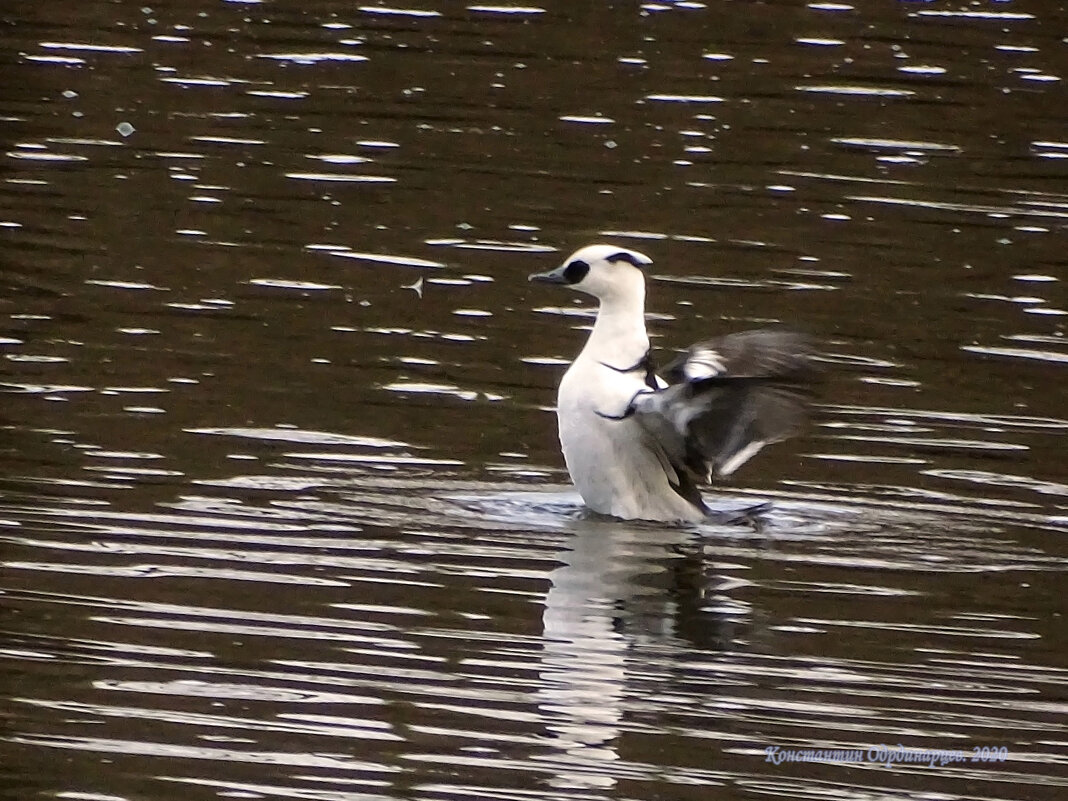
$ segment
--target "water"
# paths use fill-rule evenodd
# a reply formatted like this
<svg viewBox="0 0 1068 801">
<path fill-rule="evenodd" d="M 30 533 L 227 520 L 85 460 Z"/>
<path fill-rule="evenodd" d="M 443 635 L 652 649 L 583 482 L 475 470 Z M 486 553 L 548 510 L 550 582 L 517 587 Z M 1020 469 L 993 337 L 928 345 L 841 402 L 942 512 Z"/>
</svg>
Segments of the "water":
<svg viewBox="0 0 1068 801">
<path fill-rule="evenodd" d="M 1065 268 L 1064 7 L 1050 3 L 723 3 L 353 6 L 319 3 L 34 3 L 3 14 L 0 201 L 0 554 L 3 621 L 0 798 L 570 799 L 627 798 L 1057 799 L 1065 795 L 1068 731 L 1063 583 L 1067 559 Z M 524 279 L 594 240 L 613 240 L 653 256 L 650 314 L 655 343 L 669 351 L 705 336 L 777 321 L 807 330 L 825 343 L 827 377 L 813 430 L 750 464 L 716 498 L 727 511 L 772 501 L 769 512 L 691 529 L 611 522 L 585 514 L 565 483 L 551 412 L 554 386 L 589 322 L 589 304 Z M 896 746 L 963 752 L 963 758 L 883 765 Z M 793 762 L 782 754 L 804 750 L 861 752 L 849 762 Z"/>
</svg>

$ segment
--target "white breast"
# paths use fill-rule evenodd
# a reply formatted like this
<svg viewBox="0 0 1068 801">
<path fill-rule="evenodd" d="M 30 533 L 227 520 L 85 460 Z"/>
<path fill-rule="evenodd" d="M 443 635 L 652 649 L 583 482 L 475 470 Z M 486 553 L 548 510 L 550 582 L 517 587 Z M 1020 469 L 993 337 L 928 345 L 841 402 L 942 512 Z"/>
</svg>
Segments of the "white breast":
<svg viewBox="0 0 1068 801">
<path fill-rule="evenodd" d="M 663 452 L 633 417 L 610 419 L 623 416 L 636 394 L 648 391 L 641 371 L 622 373 L 597 361 L 584 352 L 570 367 L 561 381 L 558 398 L 558 417 L 561 446 L 569 472 L 586 505 L 595 511 L 619 517 L 670 520 L 701 520 L 705 513 L 680 496 L 671 485 L 678 479 Z"/>
</svg>

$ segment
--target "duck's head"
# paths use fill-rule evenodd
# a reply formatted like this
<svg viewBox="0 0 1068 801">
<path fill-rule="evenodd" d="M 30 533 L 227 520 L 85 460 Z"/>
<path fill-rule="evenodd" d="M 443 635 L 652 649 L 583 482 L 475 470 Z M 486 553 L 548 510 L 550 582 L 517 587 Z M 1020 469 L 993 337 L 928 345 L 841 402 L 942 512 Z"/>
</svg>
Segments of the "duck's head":
<svg viewBox="0 0 1068 801">
<path fill-rule="evenodd" d="M 644 276 L 640 268 L 653 263 L 649 257 L 639 252 L 607 244 L 595 244 L 581 248 L 566 259 L 560 267 L 548 272 L 529 275 L 530 281 L 565 285 L 593 296 L 603 301 L 619 298 L 644 298 Z"/>
</svg>

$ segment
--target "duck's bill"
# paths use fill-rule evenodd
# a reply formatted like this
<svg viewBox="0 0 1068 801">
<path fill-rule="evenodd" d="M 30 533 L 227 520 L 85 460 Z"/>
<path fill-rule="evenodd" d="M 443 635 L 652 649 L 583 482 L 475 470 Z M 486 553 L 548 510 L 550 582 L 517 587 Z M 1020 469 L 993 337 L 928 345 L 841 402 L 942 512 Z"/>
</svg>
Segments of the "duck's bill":
<svg viewBox="0 0 1068 801">
<path fill-rule="evenodd" d="M 528 281 L 533 282 L 556 284 L 565 284 L 569 283 L 565 275 L 563 267 L 551 271 L 539 273 L 533 273 L 528 276 Z"/>
</svg>

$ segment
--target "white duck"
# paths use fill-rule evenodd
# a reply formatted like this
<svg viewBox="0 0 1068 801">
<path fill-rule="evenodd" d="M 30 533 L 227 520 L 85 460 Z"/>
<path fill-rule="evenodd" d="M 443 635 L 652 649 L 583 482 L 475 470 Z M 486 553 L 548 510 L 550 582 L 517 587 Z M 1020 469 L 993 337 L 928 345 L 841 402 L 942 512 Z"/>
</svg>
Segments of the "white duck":
<svg viewBox="0 0 1068 801">
<path fill-rule="evenodd" d="M 560 442 L 569 473 L 588 508 L 623 519 L 695 522 L 709 514 L 696 483 L 731 474 L 767 444 L 796 434 L 805 420 L 809 383 L 814 373 L 810 346 L 803 336 L 787 331 L 763 329 L 733 334 L 695 344 L 665 368 L 662 378 L 654 374 L 644 316 L 645 278 L 640 268 L 652 262 L 645 254 L 612 245 L 596 244 L 579 249 L 554 271 L 532 274 L 529 280 L 564 285 L 596 297 L 600 304 L 590 337 L 560 382 L 557 409 Z"/>
</svg>

